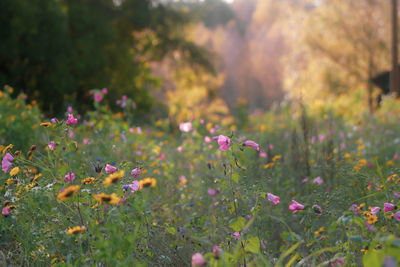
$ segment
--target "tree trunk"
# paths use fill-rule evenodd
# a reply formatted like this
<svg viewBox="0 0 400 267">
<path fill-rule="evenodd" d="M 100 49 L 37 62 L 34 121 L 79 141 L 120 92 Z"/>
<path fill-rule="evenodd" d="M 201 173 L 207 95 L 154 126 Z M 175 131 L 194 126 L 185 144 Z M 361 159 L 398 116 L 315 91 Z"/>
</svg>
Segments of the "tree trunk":
<svg viewBox="0 0 400 267">
<path fill-rule="evenodd" d="M 400 96 L 400 92 L 398 74 L 398 42 L 397 33 L 398 29 L 397 12 L 397 0 L 393 0 L 391 1 L 392 7 L 391 6 L 392 14 L 392 62 L 391 83 L 391 92 L 393 92 L 397 94 L 397 96 Z"/>
</svg>

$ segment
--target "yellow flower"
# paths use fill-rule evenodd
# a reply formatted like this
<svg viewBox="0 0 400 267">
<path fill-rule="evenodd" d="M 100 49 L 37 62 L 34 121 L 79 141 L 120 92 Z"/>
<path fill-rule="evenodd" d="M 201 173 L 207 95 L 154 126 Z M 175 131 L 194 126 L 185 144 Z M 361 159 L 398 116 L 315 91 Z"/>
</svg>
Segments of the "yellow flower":
<svg viewBox="0 0 400 267">
<path fill-rule="evenodd" d="M 107 177 L 106 177 L 104 182 L 102 183 L 106 186 L 104 187 L 108 187 L 112 184 L 116 182 L 124 176 L 125 172 L 124 170 L 119 170 L 121 171 L 115 172 L 111 174 Z"/>
<path fill-rule="evenodd" d="M 52 124 L 49 122 L 44 122 L 39 124 L 41 125 L 39 126 L 48 127 Z"/>
<path fill-rule="evenodd" d="M 373 215 L 369 216 L 368 215 L 367 220 L 369 224 L 373 224 L 373 223 L 377 222 L 377 216 L 371 216 Z"/>
<path fill-rule="evenodd" d="M 94 195 L 95 200 L 96 200 L 101 203 L 107 203 L 113 205 L 118 204 L 120 200 L 120 198 L 114 193 L 113 193 L 110 195 L 108 195 L 104 193 L 99 193 L 101 194 Z"/>
<path fill-rule="evenodd" d="M 93 177 L 88 177 L 83 180 L 82 181 L 83 184 L 89 184 L 94 183 L 95 178 Z"/>
<path fill-rule="evenodd" d="M 155 187 L 157 183 L 157 180 L 154 178 L 148 177 L 138 181 L 140 186 L 140 189 L 142 189 L 146 187 Z"/>
<path fill-rule="evenodd" d="M 360 159 L 358 163 L 358 166 L 362 167 L 366 165 L 368 162 L 366 159 Z"/>
<path fill-rule="evenodd" d="M 281 155 L 277 155 L 273 157 L 272 160 L 274 162 L 278 160 L 282 157 Z"/>
<path fill-rule="evenodd" d="M 387 178 L 388 183 L 389 182 L 393 182 L 395 179 L 396 177 L 397 179 L 397 174 L 393 174 Z"/>
<path fill-rule="evenodd" d="M 357 173 L 360 169 L 360 167 L 358 166 L 354 166 L 353 168 Z"/>
<path fill-rule="evenodd" d="M 66 233 L 67 235 L 74 234 L 82 233 L 85 229 L 85 226 L 76 226 L 72 228 L 69 227 L 68 231 Z"/>
<path fill-rule="evenodd" d="M 386 162 L 386 165 L 389 166 L 394 167 L 395 165 L 393 161 L 391 160 L 390 160 Z"/>
<path fill-rule="evenodd" d="M 13 148 L 13 146 L 14 145 L 10 144 L 9 145 L 5 147 L 2 151 L 2 155 L 4 155 L 7 151 L 9 149 Z"/>
<path fill-rule="evenodd" d="M 79 191 L 80 187 L 79 185 L 71 185 L 62 192 L 58 194 L 57 199 L 61 200 L 59 201 L 64 201 L 66 200 L 78 191 Z"/>
<path fill-rule="evenodd" d="M 264 165 L 264 169 L 266 169 L 274 166 L 276 164 L 272 162 L 270 163 L 268 163 Z"/>
<path fill-rule="evenodd" d="M 351 154 L 349 153 L 345 153 L 344 156 L 346 159 L 350 159 L 351 158 Z"/>
<path fill-rule="evenodd" d="M 10 172 L 10 176 L 14 176 L 18 174 L 20 170 L 19 167 L 14 167 Z"/>
</svg>

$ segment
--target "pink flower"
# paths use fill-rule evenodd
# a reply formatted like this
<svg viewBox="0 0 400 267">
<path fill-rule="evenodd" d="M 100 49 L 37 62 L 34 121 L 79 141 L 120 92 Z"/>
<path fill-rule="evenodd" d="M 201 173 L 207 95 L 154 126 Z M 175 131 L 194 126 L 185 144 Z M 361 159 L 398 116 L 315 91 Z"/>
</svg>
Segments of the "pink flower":
<svg viewBox="0 0 400 267">
<path fill-rule="evenodd" d="M 56 147 L 56 145 L 54 141 L 50 141 L 48 144 L 48 146 L 50 150 L 54 150 Z"/>
<path fill-rule="evenodd" d="M 137 134 L 141 134 L 142 132 L 141 127 L 136 127 L 136 132 Z"/>
<path fill-rule="evenodd" d="M 214 196 L 218 194 L 219 192 L 219 190 L 215 190 L 215 189 L 210 188 L 208 189 L 208 193 L 210 196 Z"/>
<path fill-rule="evenodd" d="M 99 102 L 103 99 L 103 95 L 100 93 L 95 93 L 94 96 L 94 100 L 95 102 Z"/>
<path fill-rule="evenodd" d="M 110 173 L 111 174 L 117 171 L 117 168 L 111 165 L 107 164 L 106 165 L 105 169 L 106 173 Z"/>
<path fill-rule="evenodd" d="M 141 169 L 140 168 L 136 168 L 131 171 L 131 176 L 135 178 L 139 177 L 140 173 L 141 173 Z"/>
<path fill-rule="evenodd" d="M 272 202 L 273 202 L 274 205 L 277 205 L 280 201 L 280 197 L 274 195 L 270 193 L 268 193 L 267 196 L 268 196 L 268 200 Z"/>
<path fill-rule="evenodd" d="M 303 205 L 299 203 L 294 200 L 292 200 L 292 204 L 290 204 L 289 208 L 293 213 L 293 214 L 300 210 L 304 210 L 304 205 Z"/>
<path fill-rule="evenodd" d="M 88 145 L 90 143 L 90 139 L 88 138 L 84 138 L 83 140 L 83 144 L 86 145 Z"/>
<path fill-rule="evenodd" d="M 7 206 L 2 209 L 2 213 L 5 217 L 6 216 L 10 213 L 11 209 L 10 210 Z"/>
<path fill-rule="evenodd" d="M 206 262 L 202 254 L 198 253 L 195 253 L 192 257 L 192 266 L 202 266 L 206 264 Z"/>
<path fill-rule="evenodd" d="M 399 157 L 400 156 L 396 153 L 393 157 L 394 160 L 397 160 Z"/>
<path fill-rule="evenodd" d="M 234 232 L 233 236 L 234 234 L 234 239 L 237 240 L 239 239 L 241 235 L 240 232 Z"/>
<path fill-rule="evenodd" d="M 214 140 L 217 140 L 218 143 L 220 147 L 219 147 L 222 151 L 226 151 L 229 147 L 230 143 L 230 138 L 226 136 L 222 135 L 217 136 L 219 137 L 213 137 Z"/>
<path fill-rule="evenodd" d="M 10 153 L 5 153 L 7 154 L 3 157 L 2 164 L 2 169 L 5 174 L 10 168 L 12 168 L 12 163 L 11 163 L 13 160 L 14 159 Z"/>
<path fill-rule="evenodd" d="M 102 92 L 104 95 L 108 94 L 108 92 L 107 88 L 103 88 L 102 91 Z"/>
<path fill-rule="evenodd" d="M 182 122 L 184 123 L 180 123 L 179 127 L 180 131 L 185 132 L 190 132 L 192 129 L 192 123 L 190 122 Z"/>
<path fill-rule="evenodd" d="M 71 106 L 68 106 L 67 111 L 67 112 L 72 113 L 73 110 Z"/>
<path fill-rule="evenodd" d="M 319 175 L 318 177 L 316 177 L 313 181 L 313 183 L 318 183 L 316 184 L 320 185 L 324 182 L 323 181 L 320 177 Z"/>
<path fill-rule="evenodd" d="M 210 143 L 212 140 L 209 136 L 205 136 L 204 138 L 204 142 L 206 143 Z"/>
<path fill-rule="evenodd" d="M 140 187 L 140 186 L 138 181 L 136 180 L 134 180 L 129 186 L 131 190 L 131 192 L 132 194 L 141 188 Z"/>
<path fill-rule="evenodd" d="M 380 208 L 378 207 L 372 207 L 371 209 L 371 213 L 374 217 L 380 210 Z"/>
<path fill-rule="evenodd" d="M 180 146 L 176 149 L 180 152 L 184 151 L 183 150 L 183 146 Z"/>
<path fill-rule="evenodd" d="M 125 95 L 123 95 L 122 98 L 123 101 L 126 101 L 128 97 Z"/>
<path fill-rule="evenodd" d="M 243 143 L 244 146 L 248 146 L 255 149 L 255 150 L 259 151 L 259 144 L 255 143 L 254 141 L 248 140 Z"/>
<path fill-rule="evenodd" d="M 384 212 L 388 212 L 393 211 L 396 207 L 394 204 L 390 203 L 384 203 Z"/>
<path fill-rule="evenodd" d="M 312 210 L 313 210 L 315 215 L 317 216 L 321 216 L 322 214 L 322 208 L 318 205 L 313 205 Z"/>
<path fill-rule="evenodd" d="M 400 222 L 400 211 L 397 211 L 397 212 L 393 214 L 393 217 Z"/>
<path fill-rule="evenodd" d="M 301 181 L 303 184 L 308 182 L 308 178 L 305 178 Z"/>
<path fill-rule="evenodd" d="M 75 177 L 74 173 L 67 173 L 65 176 L 65 182 L 70 182 L 74 181 Z"/>
<path fill-rule="evenodd" d="M 77 119 L 75 118 L 74 118 L 73 114 L 68 114 L 68 118 L 66 124 L 66 125 L 71 126 L 69 125 L 73 125 L 77 123 Z"/>
<path fill-rule="evenodd" d="M 393 192 L 393 193 L 396 198 L 399 198 L 400 195 L 396 192 Z"/>
<path fill-rule="evenodd" d="M 341 257 L 336 260 L 332 262 L 331 261 L 331 266 L 340 266 L 344 264 L 344 259 Z"/>
<path fill-rule="evenodd" d="M 220 254 L 219 250 L 220 250 L 219 246 L 215 245 L 214 244 L 213 250 L 214 256 L 217 260 L 220 256 Z"/>
<path fill-rule="evenodd" d="M 259 156 L 263 158 L 267 158 L 267 153 L 264 151 L 260 151 Z"/>
</svg>

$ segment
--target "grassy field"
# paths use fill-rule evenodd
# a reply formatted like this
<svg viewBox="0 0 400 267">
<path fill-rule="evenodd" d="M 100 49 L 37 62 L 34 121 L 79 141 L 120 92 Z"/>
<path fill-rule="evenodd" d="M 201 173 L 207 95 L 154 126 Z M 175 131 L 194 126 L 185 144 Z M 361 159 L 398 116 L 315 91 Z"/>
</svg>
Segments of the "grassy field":
<svg viewBox="0 0 400 267">
<path fill-rule="evenodd" d="M 399 178 L 400 112 L 393 101 L 372 115 L 355 111 L 351 114 L 338 108 L 312 109 L 306 105 L 283 104 L 262 115 L 255 115 L 232 123 L 223 119 L 219 121 L 197 118 L 174 125 L 166 118 L 142 125 L 137 125 L 123 107 L 119 113 L 112 113 L 99 102 L 96 110 L 81 117 L 71 107 L 62 118 L 45 119 L 34 105 L 25 105 L 23 94 L 13 100 L 5 90 L 0 96 L 0 132 L 2 167 L 0 178 L 0 195 L 2 214 L 0 221 L 0 266 L 201 266 L 396 266 L 400 261 L 400 212 L 398 208 L 400 189 Z"/>
</svg>

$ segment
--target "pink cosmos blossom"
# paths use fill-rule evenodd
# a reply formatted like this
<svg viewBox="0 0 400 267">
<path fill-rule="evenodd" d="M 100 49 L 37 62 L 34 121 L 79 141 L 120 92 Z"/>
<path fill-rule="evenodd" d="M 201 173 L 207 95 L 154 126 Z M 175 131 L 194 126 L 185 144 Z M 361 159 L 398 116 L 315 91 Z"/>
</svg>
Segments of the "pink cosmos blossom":
<svg viewBox="0 0 400 267">
<path fill-rule="evenodd" d="M 273 144 L 269 144 L 269 149 L 272 150 L 274 149 L 274 145 Z"/>
<path fill-rule="evenodd" d="M 122 98 L 123 101 L 126 101 L 128 97 L 125 95 L 123 95 Z"/>
<path fill-rule="evenodd" d="M 142 132 L 141 127 L 136 127 L 136 133 L 138 134 L 142 134 Z"/>
<path fill-rule="evenodd" d="M 70 128 L 68 132 L 68 136 L 69 138 L 73 138 L 74 137 L 74 133 L 72 129 Z"/>
<path fill-rule="evenodd" d="M 58 122 L 57 118 L 52 118 L 51 121 L 52 123 L 57 124 Z"/>
<path fill-rule="evenodd" d="M 203 121 L 205 120 L 200 118 L 199 120 L 200 124 L 204 124 L 205 121 Z"/>
<path fill-rule="evenodd" d="M 380 208 L 378 207 L 372 207 L 371 209 L 371 213 L 374 217 L 380 210 Z"/>
<path fill-rule="evenodd" d="M 162 152 L 158 157 L 159 160 L 164 160 L 165 156 L 164 152 L 163 154 Z"/>
<path fill-rule="evenodd" d="M 136 180 L 134 180 L 129 186 L 131 190 L 131 192 L 132 194 L 136 192 L 136 191 L 140 189 L 140 186 L 138 181 Z"/>
<path fill-rule="evenodd" d="M 210 143 L 212 140 L 209 136 L 205 136 L 204 138 L 204 142 L 206 143 Z"/>
<path fill-rule="evenodd" d="M 264 151 L 260 151 L 259 156 L 263 158 L 267 158 L 267 153 Z"/>
<path fill-rule="evenodd" d="M 131 176 L 135 178 L 139 177 L 140 173 L 141 173 L 141 169 L 140 168 L 136 168 L 131 171 Z"/>
<path fill-rule="evenodd" d="M 259 144 L 255 143 L 254 141 L 248 140 L 243 143 L 244 146 L 248 146 L 255 149 L 255 150 L 259 151 Z"/>
<path fill-rule="evenodd" d="M 397 212 L 393 214 L 393 217 L 400 222 L 400 211 L 397 211 Z"/>
<path fill-rule="evenodd" d="M 384 212 L 388 212 L 393 211 L 396 207 L 394 204 L 390 203 L 384 203 Z"/>
<path fill-rule="evenodd" d="M 210 196 L 214 196 L 218 194 L 219 192 L 219 190 L 215 190 L 215 189 L 210 188 L 208 189 L 208 193 Z"/>
<path fill-rule="evenodd" d="M 319 185 L 320 185 L 324 182 L 323 181 L 320 177 L 319 175 L 318 177 L 316 177 L 313 181 L 313 183 L 315 183 Z"/>
<path fill-rule="evenodd" d="M 303 178 L 305 179 L 302 179 L 301 183 L 303 183 L 303 184 L 308 182 L 308 178 Z"/>
<path fill-rule="evenodd" d="M 280 197 L 277 196 L 270 193 L 268 193 L 267 196 L 268 196 L 268 200 L 270 201 L 275 205 L 277 205 L 280 201 Z"/>
<path fill-rule="evenodd" d="M 56 145 L 54 141 L 50 141 L 48 144 L 48 146 L 50 150 L 54 150 L 56 147 Z"/>
<path fill-rule="evenodd" d="M 180 131 L 185 132 L 190 132 L 192 129 L 192 123 L 190 122 L 182 122 L 184 123 L 180 123 L 179 127 Z"/>
<path fill-rule="evenodd" d="M 396 153 L 393 157 L 394 160 L 397 160 L 399 157 L 400 156 Z"/>
<path fill-rule="evenodd" d="M 180 152 L 184 151 L 183 150 L 183 146 L 180 146 L 176 149 Z"/>
<path fill-rule="evenodd" d="M 218 143 L 220 147 L 219 147 L 222 151 L 226 151 L 229 147 L 230 143 L 230 138 L 226 136 L 222 135 L 217 136 L 219 137 L 213 137 L 214 140 L 217 140 Z"/>
<path fill-rule="evenodd" d="M 69 107 L 68 105 L 67 112 L 72 113 L 73 109 L 70 105 Z"/>
<path fill-rule="evenodd" d="M 116 100 L 116 104 L 119 105 L 123 102 L 120 100 Z"/>
<path fill-rule="evenodd" d="M 304 205 L 303 205 L 299 203 L 294 200 L 292 200 L 292 204 L 290 204 L 289 208 L 293 213 L 293 214 L 300 210 L 304 210 Z"/>
<path fill-rule="evenodd" d="M 215 128 L 211 128 L 209 132 L 211 133 L 209 134 L 213 134 L 212 135 L 216 133 L 216 129 Z"/>
<path fill-rule="evenodd" d="M 90 143 L 90 139 L 88 138 L 84 138 L 83 140 L 83 144 L 86 145 L 88 145 Z"/>
<path fill-rule="evenodd" d="M 400 197 L 400 196 L 397 192 L 393 192 L 393 193 L 397 199 L 398 198 Z"/>
<path fill-rule="evenodd" d="M 321 134 L 322 135 L 318 135 L 319 142 L 321 142 L 322 143 L 325 139 L 325 135 Z"/>
<path fill-rule="evenodd" d="M 104 96 L 100 93 L 95 93 L 94 96 L 94 101 L 97 102 L 98 102 L 102 101 L 103 97 Z"/>
<path fill-rule="evenodd" d="M 102 91 L 102 92 L 104 95 L 108 94 L 108 92 L 107 88 L 103 88 Z"/>
<path fill-rule="evenodd" d="M 2 213 L 5 217 L 6 216 L 10 213 L 11 209 L 10 210 L 7 206 L 2 209 Z"/>
<path fill-rule="evenodd" d="M 240 232 L 234 232 L 233 236 L 234 234 L 234 239 L 237 240 L 239 239 L 241 235 Z"/>
<path fill-rule="evenodd" d="M 199 253 L 195 253 L 192 257 L 192 265 L 193 267 L 196 266 L 202 266 L 206 264 L 206 262 L 202 254 Z"/>
<path fill-rule="evenodd" d="M 111 165 L 107 164 L 106 165 L 105 169 L 106 173 L 110 173 L 111 174 L 117 171 L 117 168 Z"/>
<path fill-rule="evenodd" d="M 12 162 L 14 158 L 13 157 L 10 153 L 5 153 L 7 154 L 3 157 L 2 164 L 2 169 L 5 174 L 10 168 L 12 168 L 12 163 L 10 162 Z"/>
<path fill-rule="evenodd" d="M 315 143 L 316 139 L 315 135 L 314 137 L 313 135 L 311 139 L 311 144 L 313 145 Z"/>
<path fill-rule="evenodd" d="M 65 182 L 70 182 L 74 181 L 75 177 L 74 173 L 70 172 L 72 173 L 67 173 L 65 176 Z"/>
<path fill-rule="evenodd" d="M 353 212 L 355 214 L 359 214 L 360 212 L 358 208 L 358 205 L 356 204 L 352 204 L 350 207 L 350 208 Z"/>
<path fill-rule="evenodd" d="M 71 126 L 69 125 L 73 125 L 77 123 L 77 119 L 75 118 L 74 118 L 73 114 L 68 114 L 68 118 L 66 124 L 66 125 Z"/>
</svg>

